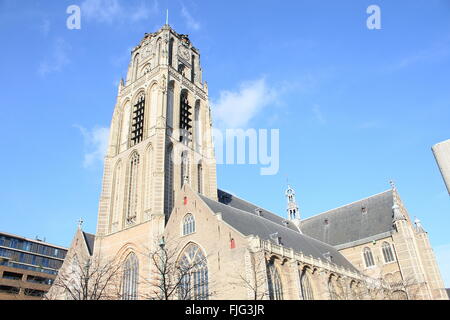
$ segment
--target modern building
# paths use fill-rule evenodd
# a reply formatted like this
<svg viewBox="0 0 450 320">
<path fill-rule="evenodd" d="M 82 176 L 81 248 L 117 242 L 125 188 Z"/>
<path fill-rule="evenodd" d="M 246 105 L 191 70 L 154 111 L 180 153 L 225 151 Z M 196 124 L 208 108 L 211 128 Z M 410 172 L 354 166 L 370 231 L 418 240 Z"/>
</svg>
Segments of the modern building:
<svg viewBox="0 0 450 320">
<path fill-rule="evenodd" d="M 434 155 L 441 173 L 443 178 L 449 194 L 450 194 L 450 139 L 445 141 L 444 141 L 433 146 L 432 149 Z"/>
<path fill-rule="evenodd" d="M 68 249 L 62 247 L 53 245 L 39 240 L 33 240 L 7 233 L 0 232 L 0 300 L 32 300 L 41 299 L 51 286 L 64 260 Z"/>
<path fill-rule="evenodd" d="M 75 290 L 81 286 L 70 276 L 76 268 L 81 272 L 99 260 L 118 263 L 121 270 L 106 299 L 304 299 L 447 299 L 439 269 L 426 233 L 419 221 L 412 221 L 394 185 L 387 191 L 308 219 L 302 219 L 294 188 L 288 187 L 286 192 L 287 208 L 286 218 L 217 188 L 212 123 L 207 84 L 203 81 L 199 50 L 194 47 L 187 35 L 179 34 L 166 24 L 155 33 L 147 34 L 132 51 L 126 80 L 121 80 L 112 118 L 108 149 L 104 164 L 103 185 L 99 205 L 96 235 L 87 237 L 78 230 L 69 253 L 77 259 L 66 259 L 56 281 L 65 280 L 67 286 Z M 48 295 L 55 299 L 74 299 L 78 296 L 52 289 Z M 179 287 L 170 291 L 171 296 L 164 296 L 160 283 L 179 283 Z M 161 282 L 161 276 L 181 278 L 176 281 Z M 161 274 L 162 270 L 175 270 L 170 274 Z M 161 268 L 162 263 L 173 264 L 167 268 Z"/>
</svg>

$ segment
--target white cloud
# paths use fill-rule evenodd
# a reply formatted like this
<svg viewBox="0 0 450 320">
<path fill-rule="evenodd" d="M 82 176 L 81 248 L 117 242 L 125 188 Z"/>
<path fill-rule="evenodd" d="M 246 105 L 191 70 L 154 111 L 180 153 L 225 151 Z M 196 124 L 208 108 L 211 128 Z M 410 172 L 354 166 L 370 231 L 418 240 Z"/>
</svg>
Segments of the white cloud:
<svg viewBox="0 0 450 320">
<path fill-rule="evenodd" d="M 107 151 L 109 140 L 109 128 L 103 127 L 94 127 L 91 131 L 81 126 L 75 125 L 80 131 L 84 139 L 85 151 L 83 165 L 86 168 L 93 166 L 97 162 L 103 162 L 104 157 Z"/>
<path fill-rule="evenodd" d="M 158 11 L 158 1 L 156 0 L 151 2 L 142 0 L 137 5 L 133 2 L 130 6 L 130 1 L 126 1 L 127 5 L 125 7 L 120 0 L 85 0 L 81 5 L 81 15 L 87 19 L 103 23 L 110 23 L 128 21 L 135 22 L 148 19 L 150 16 Z"/>
<path fill-rule="evenodd" d="M 220 92 L 220 96 L 218 100 L 212 103 L 214 118 L 219 124 L 219 126 L 224 126 L 227 128 L 245 128 L 251 120 L 264 108 L 273 103 L 278 95 L 277 90 L 268 86 L 264 77 L 257 80 L 242 83 L 237 91 L 231 91 L 225 90 Z"/>
<path fill-rule="evenodd" d="M 69 56 L 68 58 L 68 53 L 71 49 L 70 45 L 62 39 L 57 39 L 54 45 L 53 44 L 52 52 L 50 57 L 41 62 L 38 68 L 38 72 L 41 76 L 45 76 L 50 73 L 56 72 L 60 72 L 70 61 Z"/>
<path fill-rule="evenodd" d="M 193 17 L 184 5 L 182 5 L 181 15 L 182 15 L 185 20 L 186 23 L 187 27 L 196 31 L 200 29 L 201 27 L 200 23 L 196 20 Z"/>
<path fill-rule="evenodd" d="M 435 247 L 434 249 L 440 270 L 446 287 L 450 289 L 450 243 L 448 244 L 447 244 Z"/>
</svg>

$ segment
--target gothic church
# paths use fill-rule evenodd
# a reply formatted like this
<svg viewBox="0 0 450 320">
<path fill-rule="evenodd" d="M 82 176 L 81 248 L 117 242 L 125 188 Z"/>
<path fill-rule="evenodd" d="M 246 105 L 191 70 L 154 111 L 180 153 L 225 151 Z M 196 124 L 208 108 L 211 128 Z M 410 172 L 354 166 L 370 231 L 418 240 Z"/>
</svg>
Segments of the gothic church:
<svg viewBox="0 0 450 320">
<path fill-rule="evenodd" d="M 121 267 L 117 299 L 150 299 L 159 287 L 157 271 L 149 253 L 171 245 L 175 249 L 175 264 L 196 265 L 185 274 L 172 299 L 280 299 L 299 300 L 342 299 L 448 299 L 436 260 L 427 235 L 419 221 L 412 221 L 394 184 L 387 191 L 307 219 L 302 220 L 292 187 L 286 191 L 288 220 L 258 206 L 217 188 L 211 113 L 208 100 L 208 88 L 202 77 L 199 50 L 194 47 L 187 35 L 179 34 L 166 24 L 157 32 L 146 35 L 133 50 L 126 80 L 120 83 L 111 124 L 109 146 L 104 164 L 103 186 L 99 204 L 97 230 L 94 236 L 78 230 L 60 273 L 61 277 L 71 269 L 70 256 L 87 260 L 99 257 L 120 262 Z M 74 299 L 54 286 L 47 296 L 59 299 Z"/>
</svg>

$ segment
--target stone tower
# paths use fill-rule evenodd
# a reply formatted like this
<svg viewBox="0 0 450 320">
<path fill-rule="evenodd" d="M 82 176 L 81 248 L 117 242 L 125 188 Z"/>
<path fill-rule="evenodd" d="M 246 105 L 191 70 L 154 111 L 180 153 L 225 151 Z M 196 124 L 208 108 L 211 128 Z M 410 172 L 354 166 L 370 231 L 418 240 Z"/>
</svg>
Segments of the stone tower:
<svg viewBox="0 0 450 320">
<path fill-rule="evenodd" d="M 184 183 L 188 183 L 192 189 L 212 199 L 217 199 L 216 170 L 207 84 L 202 79 L 199 50 L 194 47 L 187 35 L 177 34 L 167 23 L 157 32 L 145 35 L 139 44 L 132 51 L 126 79 L 120 82 L 110 130 L 109 145 L 104 164 L 103 186 L 99 204 L 96 251 L 103 250 L 102 254 L 113 255 L 124 249 L 125 244 L 136 245 L 143 243 L 148 245 L 163 232 L 172 210 L 175 197 Z"/>
</svg>

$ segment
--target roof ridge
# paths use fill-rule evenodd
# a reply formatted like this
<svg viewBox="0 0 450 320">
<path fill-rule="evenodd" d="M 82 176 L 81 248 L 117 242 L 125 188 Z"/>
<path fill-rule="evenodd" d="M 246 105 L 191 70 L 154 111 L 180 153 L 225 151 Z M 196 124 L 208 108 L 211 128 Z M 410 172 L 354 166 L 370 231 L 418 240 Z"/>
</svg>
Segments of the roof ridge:
<svg viewBox="0 0 450 320">
<path fill-rule="evenodd" d="M 246 214 L 248 214 L 258 218 L 264 219 L 264 220 L 290 231 L 302 236 L 303 236 L 309 239 L 316 241 L 329 247 L 331 247 L 337 250 L 333 245 L 323 242 L 319 240 L 301 232 L 297 231 L 283 225 L 281 225 L 268 219 L 264 217 L 253 214 L 247 211 L 236 208 L 222 203 L 215 200 L 202 195 L 201 196 L 207 199 L 220 204 L 221 205 L 226 206 L 232 209 L 240 211 Z"/>
<path fill-rule="evenodd" d="M 341 206 L 331 209 L 328 210 L 306 218 L 302 219 L 302 222 L 306 220 L 308 220 L 330 212 L 339 209 L 344 208 L 362 201 L 370 199 L 381 195 L 385 193 L 392 192 L 392 189 L 387 189 L 389 190 L 384 191 L 368 197 L 363 198 Z"/>
<path fill-rule="evenodd" d="M 225 192 L 248 204 L 255 206 L 260 209 L 264 210 L 269 213 L 271 213 L 271 214 L 281 218 L 283 219 L 285 218 L 281 216 L 260 206 L 250 202 L 246 200 L 231 192 L 226 191 L 221 189 L 217 189 L 223 192 Z M 219 203 L 221 203 L 220 200 Z"/>
</svg>

